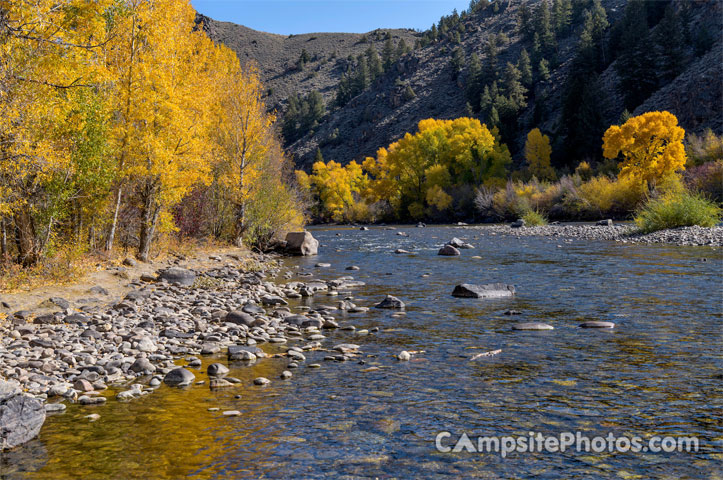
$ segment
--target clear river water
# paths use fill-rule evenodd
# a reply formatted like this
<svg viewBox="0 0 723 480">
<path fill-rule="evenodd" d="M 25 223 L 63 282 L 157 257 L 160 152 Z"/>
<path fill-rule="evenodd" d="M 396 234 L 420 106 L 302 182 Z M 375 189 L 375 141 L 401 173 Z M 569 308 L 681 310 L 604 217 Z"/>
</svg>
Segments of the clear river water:
<svg viewBox="0 0 723 480">
<path fill-rule="evenodd" d="M 125 404 L 112 399 L 99 408 L 70 405 L 65 413 L 49 416 L 38 439 L 20 449 L 1 455 L 0 472 L 3 479 L 82 479 L 406 478 L 620 478 L 708 479 L 720 474 L 723 457 L 723 410 L 721 250 L 700 247 L 649 246 L 537 237 L 516 238 L 485 233 L 484 229 L 441 227 L 356 230 L 330 227 L 311 229 L 322 245 L 318 256 L 283 260 L 294 273 L 312 272 L 316 278 L 329 279 L 350 274 L 367 284 L 350 292 L 356 305 L 372 306 L 391 293 L 407 303 L 405 316 L 374 308 L 365 313 L 336 313 L 341 325 L 381 329 L 365 337 L 349 331 L 325 331 L 327 346 L 345 342 L 361 345 L 363 363 L 322 361 L 325 352 L 311 352 L 290 381 L 277 380 L 287 361 L 282 358 L 265 358 L 249 368 L 230 364 L 232 374 L 245 382 L 237 389 L 211 392 L 206 384 L 180 389 L 162 386 L 153 394 Z M 515 452 L 503 457 L 498 453 L 438 452 L 434 444 L 438 432 L 451 432 L 442 443 L 450 446 L 464 432 L 475 442 L 479 436 L 579 433 L 586 436 L 695 436 L 700 440 L 699 452 Z M 453 299 L 451 292 L 456 283 L 514 283 L 518 294 L 509 300 Z M 464 238 L 476 247 L 457 257 L 437 257 L 437 249 L 453 237 Z M 342 298 L 319 294 L 309 299 L 291 301 L 291 305 L 333 305 Z M 513 331 L 513 323 L 539 321 L 555 326 L 551 331 Z M 590 319 L 616 322 L 613 330 L 579 328 L 579 324 Z M 250 380 L 261 375 L 273 380 L 268 387 L 253 387 Z M 393 356 L 403 350 L 414 351 L 411 361 L 399 362 Z M 225 417 L 209 408 L 241 411 L 241 417 Z M 495 349 L 502 353 L 470 361 L 470 356 Z M 95 423 L 82 418 L 90 413 L 101 414 Z M 411 251 L 410 255 L 392 253 L 397 247 Z M 315 268 L 316 262 L 329 262 L 331 268 Z M 314 361 L 322 365 L 316 370 L 305 366 Z M 204 358 L 204 365 L 226 358 Z M 201 368 L 196 379 L 207 379 Z M 522 314 L 504 315 L 511 308 Z M 344 270 L 357 264 L 359 271 Z"/>
</svg>

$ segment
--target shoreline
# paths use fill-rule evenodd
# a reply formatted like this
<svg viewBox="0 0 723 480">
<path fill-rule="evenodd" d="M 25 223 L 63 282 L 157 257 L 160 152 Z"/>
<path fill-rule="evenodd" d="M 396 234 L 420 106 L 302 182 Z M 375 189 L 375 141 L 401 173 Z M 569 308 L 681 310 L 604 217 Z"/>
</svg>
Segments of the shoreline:
<svg viewBox="0 0 723 480">
<path fill-rule="evenodd" d="M 469 224 L 462 222 L 450 224 L 426 224 L 422 227 L 416 224 L 316 224 L 311 226 L 317 228 L 340 228 L 363 229 L 371 228 L 384 229 L 398 229 L 436 227 L 447 227 L 486 233 L 487 234 L 512 236 L 517 238 L 534 236 L 599 241 L 613 241 L 626 244 L 665 244 L 677 246 L 695 246 L 718 247 L 723 246 L 723 226 L 707 227 L 694 226 L 660 230 L 647 234 L 637 233 L 636 227 L 630 223 L 607 225 L 599 225 L 589 222 L 577 222 L 555 223 L 542 226 L 526 226 L 518 228 L 512 228 L 510 223 L 493 223 Z"/>
<path fill-rule="evenodd" d="M 489 233 L 518 237 L 557 237 L 561 238 L 597 241 L 613 241 L 625 244 L 664 244 L 678 246 L 694 246 L 717 247 L 723 246 L 723 227 L 719 226 L 709 228 L 696 226 L 662 230 L 646 234 L 636 233 L 636 228 L 630 225 L 560 224 L 552 224 L 552 225 L 512 228 L 508 225 L 474 226 L 461 227 Z"/>
<path fill-rule="evenodd" d="M 23 397 L 31 402 L 38 417 L 23 421 L 43 424 L 45 413 L 63 413 L 68 402 L 92 406 L 114 401 L 129 401 L 153 393 L 162 383 L 175 388 L 204 383 L 210 390 L 268 384 L 272 381 L 288 381 L 292 376 L 290 369 L 299 368 L 307 361 L 303 352 L 318 350 L 329 352 L 323 360 L 344 361 L 357 357 L 360 346 L 351 344 L 325 344 L 323 331 L 342 327 L 353 331 L 352 318 L 345 318 L 343 326 L 336 322 L 337 313 L 364 313 L 368 308 L 355 306 L 348 299 L 354 287 L 364 285 L 348 276 L 326 281 L 308 277 L 293 282 L 294 268 L 282 268 L 280 256 L 245 252 L 244 256 L 228 252 L 224 256 L 205 253 L 187 263 L 179 260 L 155 264 L 154 268 L 161 266 L 157 279 L 139 270 L 124 289 L 105 290 L 102 284 L 95 285 L 93 291 L 102 299 L 89 303 L 78 297 L 52 297 L 31 310 L 15 311 L 0 323 L 0 383 L 9 398 Z M 283 357 L 288 360 L 279 379 L 255 378 L 250 385 L 229 375 L 228 365 L 247 367 L 268 357 Z M 314 308 L 300 306 L 288 307 L 288 300 L 313 296 L 317 293 L 347 299 Z M 217 361 L 201 371 L 203 358 Z M 207 375 L 211 381 L 198 381 L 195 375 Z M 318 368 L 318 364 L 305 364 L 305 368 Z M 44 294 L 35 291 L 31 299 Z M 266 278 L 277 278 L 277 284 Z"/>
</svg>

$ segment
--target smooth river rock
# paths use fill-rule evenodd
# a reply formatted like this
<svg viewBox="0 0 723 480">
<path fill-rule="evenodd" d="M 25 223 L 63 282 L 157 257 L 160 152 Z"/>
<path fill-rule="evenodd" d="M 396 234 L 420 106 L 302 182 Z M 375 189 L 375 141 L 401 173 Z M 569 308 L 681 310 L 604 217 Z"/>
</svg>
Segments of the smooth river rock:
<svg viewBox="0 0 723 480">
<path fill-rule="evenodd" d="M 525 323 L 520 323 L 513 325 L 512 329 L 515 330 L 552 330 L 555 328 L 548 324 L 543 323 L 539 322 L 523 322 Z"/>
<path fill-rule="evenodd" d="M 223 376 L 229 373 L 228 367 L 223 364 L 219 363 L 212 363 L 207 368 L 207 374 L 210 376 Z"/>
<path fill-rule="evenodd" d="M 184 368 L 180 367 L 172 370 L 165 375 L 164 379 L 164 383 L 171 386 L 183 386 L 190 385 L 195 380 L 195 375 L 191 372 Z"/>
<path fill-rule="evenodd" d="M 452 296 L 462 298 L 497 298 L 510 297 L 515 294 L 515 286 L 501 283 L 494 283 L 492 284 L 477 285 L 471 284 L 465 284 L 457 285 L 452 292 Z"/>
<path fill-rule="evenodd" d="M 614 328 L 616 323 L 604 321 L 588 321 L 581 324 L 580 323 L 580 327 L 585 328 Z"/>
<path fill-rule="evenodd" d="M 458 256 L 460 255 L 460 251 L 456 248 L 450 245 L 445 245 L 438 251 L 438 255 L 443 256 Z"/>
</svg>

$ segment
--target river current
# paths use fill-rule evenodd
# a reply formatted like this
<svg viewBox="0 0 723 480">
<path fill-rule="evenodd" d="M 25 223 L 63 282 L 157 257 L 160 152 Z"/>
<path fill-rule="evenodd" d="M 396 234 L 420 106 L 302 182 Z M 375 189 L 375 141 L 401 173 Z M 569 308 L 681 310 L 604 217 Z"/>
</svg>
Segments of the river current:
<svg viewBox="0 0 723 480">
<path fill-rule="evenodd" d="M 322 361 L 325 352 L 308 352 L 306 364 L 319 363 L 322 368 L 299 367 L 290 381 L 277 380 L 287 361 L 280 358 L 267 358 L 250 367 L 233 366 L 230 374 L 244 381 L 240 389 L 211 392 L 206 384 L 181 390 L 162 385 L 155 393 L 129 403 L 112 400 L 102 407 L 69 406 L 67 412 L 49 417 L 38 438 L 25 447 L 2 455 L 2 478 L 62 479 L 293 478 L 677 478 L 710 478 L 719 474 L 723 452 L 722 328 L 721 250 L 700 247 L 648 246 L 552 238 L 491 235 L 482 228 L 437 227 L 358 230 L 326 227 L 311 230 L 322 244 L 318 256 L 283 260 L 294 280 L 307 281 L 306 272 L 321 280 L 350 275 L 366 284 L 348 292 L 356 305 L 372 307 L 390 293 L 406 303 L 405 315 L 373 308 L 365 313 L 336 313 L 340 324 L 380 330 L 367 336 L 348 331 L 324 331 L 327 346 L 349 342 L 361 345 L 363 363 Z M 532 432 L 556 437 L 568 431 L 586 436 L 696 436 L 701 444 L 698 452 L 513 452 L 504 457 L 496 452 L 439 452 L 434 442 L 439 432 L 450 432 L 441 443 L 450 448 L 464 432 L 475 442 L 479 436 L 528 436 Z M 453 298 L 450 294 L 457 283 L 514 283 L 517 292 L 514 298 L 493 300 Z M 454 236 L 475 245 L 458 257 L 438 257 L 437 250 Z M 344 298 L 321 295 L 290 302 L 292 309 L 300 305 L 332 305 Z M 545 322 L 555 328 L 548 331 L 513 331 L 516 322 Z M 580 329 L 580 323 L 595 320 L 615 322 L 615 329 Z M 273 380 L 268 387 L 251 387 L 251 380 L 262 375 Z M 414 352 L 410 362 L 400 362 L 393 357 L 403 350 Z M 210 408 L 241 411 L 239 417 L 225 417 Z M 496 350 L 500 353 L 470 361 L 475 354 Z M 82 418 L 89 413 L 101 414 L 95 423 Z M 204 364 L 227 360 L 223 357 L 204 358 Z M 317 262 L 331 263 L 330 268 L 315 268 Z M 521 315 L 504 315 L 507 310 L 518 310 Z M 398 247 L 412 254 L 393 254 Z M 207 379 L 201 368 L 195 377 Z"/>
</svg>

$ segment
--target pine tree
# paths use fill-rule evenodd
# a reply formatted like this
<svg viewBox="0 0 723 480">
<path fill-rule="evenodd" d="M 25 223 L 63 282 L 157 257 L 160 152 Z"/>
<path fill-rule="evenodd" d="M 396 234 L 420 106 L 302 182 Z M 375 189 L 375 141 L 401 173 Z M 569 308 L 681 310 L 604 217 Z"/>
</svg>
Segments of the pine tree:
<svg viewBox="0 0 723 480">
<path fill-rule="evenodd" d="M 645 100 L 655 89 L 657 85 L 656 59 L 650 32 L 647 22 L 647 4 L 642 0 L 633 0 L 626 5 L 623 31 L 621 35 L 621 52 L 615 65 L 620 79 L 621 93 L 625 96 L 625 107 L 632 110 Z"/>
<path fill-rule="evenodd" d="M 517 111 L 527 106 L 525 96 L 526 92 L 526 88 L 522 85 L 521 80 L 522 76 L 519 70 L 512 64 L 508 62 L 505 70 L 504 83 L 504 88 L 506 96 L 509 101 L 511 107 Z"/>
<path fill-rule="evenodd" d="M 517 64 L 517 68 L 520 72 L 521 76 L 521 82 L 525 87 L 529 88 L 532 83 L 532 70 L 531 65 L 530 58 L 526 50 L 523 47 Z"/>
<path fill-rule="evenodd" d="M 531 13 L 527 2 L 523 2 L 520 6 L 519 10 L 518 23 L 518 28 L 521 34 L 526 41 L 530 41 L 534 32 L 534 26 L 531 19 Z"/>
<path fill-rule="evenodd" d="M 479 102 L 481 111 L 488 113 L 492 107 L 493 99 L 489 86 L 485 85 Z"/>
<path fill-rule="evenodd" d="M 318 146 L 315 155 L 314 163 L 319 162 L 324 162 L 324 158 L 321 150 Z"/>
<path fill-rule="evenodd" d="M 402 38 L 399 42 L 397 46 L 396 57 L 396 59 L 398 59 L 409 53 L 410 53 L 410 49 L 404 39 Z"/>
<path fill-rule="evenodd" d="M 461 71 L 465 61 L 465 57 L 463 49 L 457 46 L 454 51 L 452 57 L 450 61 L 450 65 L 452 70 L 452 79 L 455 80 L 457 79 Z"/>
<path fill-rule="evenodd" d="M 369 70 L 369 74 L 372 81 L 379 77 L 383 72 L 383 68 L 381 60 L 375 48 L 371 45 L 366 49 L 366 54 Z"/>
<path fill-rule="evenodd" d="M 480 59 L 476 53 L 472 53 L 468 64 L 466 80 L 466 91 L 465 91 L 467 100 L 472 106 L 473 113 L 479 111 L 482 82 L 482 69 Z"/>
<path fill-rule="evenodd" d="M 391 35 L 388 35 L 383 46 L 382 55 L 382 60 L 384 71 L 388 71 L 391 67 L 394 62 L 394 47 L 392 41 Z"/>
<path fill-rule="evenodd" d="M 546 1 L 540 2 L 535 10 L 535 17 L 536 21 L 535 30 L 538 34 L 545 54 L 551 53 L 556 47 L 556 40 L 549 7 Z"/>
<path fill-rule="evenodd" d="M 496 107 L 493 106 L 490 111 L 489 115 L 488 116 L 488 122 L 490 126 L 499 126 L 500 124 L 500 118 Z"/>
<path fill-rule="evenodd" d="M 684 37 L 682 24 L 672 5 L 668 5 L 665 11 L 665 15 L 656 28 L 655 40 L 656 46 L 656 52 L 658 59 L 658 77 L 665 82 L 672 80 L 682 72 L 685 60 L 684 45 L 685 38 Z"/>
<path fill-rule="evenodd" d="M 542 81 L 548 81 L 550 77 L 550 72 L 548 62 L 544 58 L 540 61 L 538 69 L 539 75 L 539 76 Z"/>
<path fill-rule="evenodd" d="M 497 79 L 498 72 L 497 71 L 497 64 L 498 50 L 495 36 L 491 36 L 488 40 L 485 46 L 486 61 L 485 65 L 486 67 L 484 71 L 484 83 L 490 83 Z"/>
<path fill-rule="evenodd" d="M 553 20 L 556 33 L 561 34 L 567 32 L 568 29 L 571 23 L 572 15 L 572 0 L 553 0 Z"/>
<path fill-rule="evenodd" d="M 369 71 L 366 56 L 360 55 L 357 59 L 357 69 L 355 73 L 354 82 L 354 90 L 355 94 L 361 93 L 363 91 L 369 86 Z"/>
</svg>

